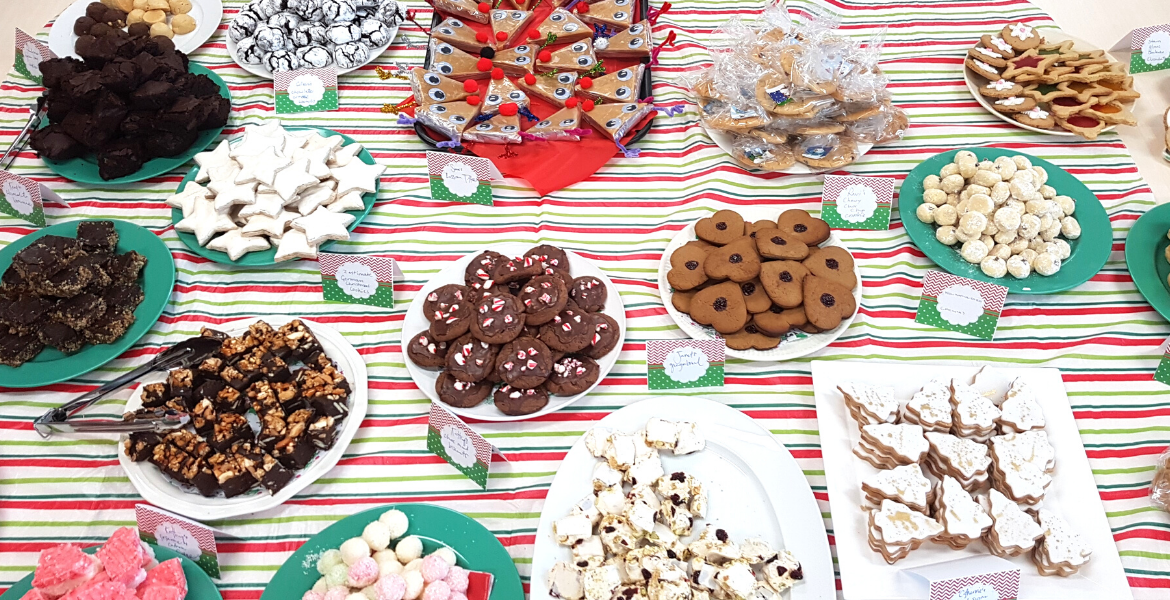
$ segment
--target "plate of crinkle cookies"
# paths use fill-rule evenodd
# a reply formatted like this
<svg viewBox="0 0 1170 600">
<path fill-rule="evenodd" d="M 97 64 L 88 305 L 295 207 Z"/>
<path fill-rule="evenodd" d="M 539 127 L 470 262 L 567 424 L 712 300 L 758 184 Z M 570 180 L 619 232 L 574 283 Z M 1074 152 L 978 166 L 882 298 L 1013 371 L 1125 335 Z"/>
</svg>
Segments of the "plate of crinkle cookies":
<svg viewBox="0 0 1170 600">
<path fill-rule="evenodd" d="M 943 152 L 917 165 L 907 177 L 899 193 L 900 209 L 908 236 L 923 253 L 949 273 L 1007 287 L 1011 293 L 1044 294 L 1068 290 L 1090 280 L 1107 263 L 1113 239 L 1110 221 L 1100 201 L 1079 179 L 1057 166 L 1037 157 L 1005 149 L 975 148 Z"/>
</svg>

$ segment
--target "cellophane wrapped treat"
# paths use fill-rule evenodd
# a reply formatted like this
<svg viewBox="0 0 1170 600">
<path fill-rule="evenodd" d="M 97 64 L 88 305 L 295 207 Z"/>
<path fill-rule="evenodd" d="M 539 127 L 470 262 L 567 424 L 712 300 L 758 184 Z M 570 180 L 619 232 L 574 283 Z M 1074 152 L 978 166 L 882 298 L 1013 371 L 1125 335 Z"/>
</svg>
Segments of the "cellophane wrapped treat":
<svg viewBox="0 0 1170 600">
<path fill-rule="evenodd" d="M 694 94 L 705 127 L 733 134 L 733 157 L 746 166 L 767 171 L 783 171 L 800 162 L 817 171 L 838 168 L 854 161 L 859 153 L 858 144 L 879 144 L 901 139 L 909 124 L 904 112 L 891 104 L 888 81 L 878 65 L 883 38 L 880 34 L 863 41 L 843 36 L 837 30 L 838 22 L 828 14 L 814 15 L 807 24 L 795 25 L 790 19 L 782 2 L 768 7 L 750 24 L 735 16 L 716 32 L 721 44 L 711 48 L 714 66 L 687 75 L 684 80 Z"/>
<path fill-rule="evenodd" d="M 1156 469 L 1151 485 L 1150 497 L 1154 505 L 1165 511 L 1170 511 L 1170 446 L 1157 458 Z"/>
</svg>

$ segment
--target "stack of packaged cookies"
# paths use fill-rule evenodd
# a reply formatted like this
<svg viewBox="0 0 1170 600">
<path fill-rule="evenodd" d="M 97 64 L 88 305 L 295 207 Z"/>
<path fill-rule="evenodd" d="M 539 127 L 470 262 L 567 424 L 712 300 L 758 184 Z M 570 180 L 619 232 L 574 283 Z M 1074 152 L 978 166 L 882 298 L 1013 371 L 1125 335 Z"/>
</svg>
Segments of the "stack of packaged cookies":
<svg viewBox="0 0 1170 600">
<path fill-rule="evenodd" d="M 751 223 L 734 211 L 722 210 L 697 222 L 695 228 L 696 239 L 675 250 L 669 257 L 671 268 L 666 277 L 673 290 L 670 300 L 675 309 L 690 316 L 696 323 L 709 326 L 726 339 L 727 347 L 738 350 L 775 348 L 791 330 L 815 333 L 832 330 L 854 314 L 856 304 L 853 291 L 859 282 L 854 272 L 854 260 L 845 248 L 837 246 L 818 247 L 830 236 L 830 226 L 805 211 L 796 209 L 783 212 L 777 220 L 761 220 Z"/>
<path fill-rule="evenodd" d="M 859 426 L 861 437 L 853 453 L 880 471 L 862 479 L 862 494 L 869 508 L 869 546 L 891 565 L 928 542 L 963 550 L 980 539 L 990 553 L 1007 558 L 1029 553 L 1039 574 L 1069 576 L 1089 561 L 1092 549 L 1067 521 L 1041 504 L 1052 482 L 1056 454 L 1044 430 L 1044 413 L 1033 390 L 1019 378 L 1005 392 L 996 382 L 1002 377 L 985 367 L 971 383 L 931 381 L 905 403 L 893 397 L 891 390 L 851 381 L 838 386 L 849 413 Z"/>
<path fill-rule="evenodd" d="M 879 144 L 900 139 L 909 125 L 905 113 L 891 104 L 886 78 L 877 64 L 880 53 L 880 40 L 870 40 L 864 45 L 835 31 L 836 23 L 825 17 L 800 26 L 792 24 L 782 3 L 766 9 L 757 21 L 747 25 L 737 17 L 725 24 L 720 33 L 727 45 L 712 52 L 714 65 L 692 76 L 688 82 L 700 108 L 700 117 L 705 128 L 731 134 L 732 157 L 748 168 L 770 171 L 785 171 L 799 162 L 814 170 L 835 169 L 851 163 L 860 155 L 859 144 Z"/>
<path fill-rule="evenodd" d="M 430 323 L 428 328 L 410 338 L 404 350 L 412 363 L 424 368 L 441 370 L 435 385 L 439 400 L 458 409 L 478 406 L 492 394 L 494 406 L 507 416 L 534 414 L 548 404 L 550 395 L 573 396 L 589 390 L 602 376 L 597 361 L 615 350 L 622 339 L 618 321 L 603 313 L 609 292 L 601 279 L 590 275 L 573 278 L 567 253 L 554 246 L 540 244 L 516 259 L 488 250 L 474 257 L 467 265 L 463 284 L 443 285 L 425 295 L 424 314 Z"/>
<path fill-rule="evenodd" d="M 1032 26 L 1022 23 L 1010 23 L 997 33 L 984 35 L 976 45 L 968 50 L 964 66 L 977 77 L 974 81 L 979 93 L 994 110 L 1030 127 L 1056 131 L 1068 131 L 1091 140 L 1107 127 L 1119 124 L 1134 126 L 1138 121 L 1126 105 L 1140 97 L 1123 63 L 1111 61 L 1101 49 L 1075 49 L 1073 41 L 1049 42 Z"/>
</svg>

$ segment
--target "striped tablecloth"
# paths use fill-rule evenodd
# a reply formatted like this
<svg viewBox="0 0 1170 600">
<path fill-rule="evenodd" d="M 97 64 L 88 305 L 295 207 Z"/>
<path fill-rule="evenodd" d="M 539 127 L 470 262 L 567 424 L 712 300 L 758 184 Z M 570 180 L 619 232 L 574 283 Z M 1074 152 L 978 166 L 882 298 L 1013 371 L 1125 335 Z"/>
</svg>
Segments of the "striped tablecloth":
<svg viewBox="0 0 1170 600">
<path fill-rule="evenodd" d="M 155 230 L 173 250 L 179 273 L 171 304 L 150 334 L 123 357 L 77 380 L 30 391 L 4 390 L 0 406 L 0 587 L 25 576 L 42 548 L 65 540 L 92 544 L 135 519 L 132 507 L 140 499 L 117 464 L 114 441 L 97 436 L 43 441 L 30 428 L 33 417 L 208 326 L 254 315 L 295 313 L 336 327 L 365 355 L 371 379 L 370 413 L 339 466 L 279 509 L 214 524 L 242 540 L 222 540 L 223 594 L 228 600 L 256 598 L 283 560 L 308 537 L 345 515 L 388 502 L 435 502 L 469 514 L 491 529 L 507 547 L 527 582 L 536 527 L 546 491 L 566 451 L 595 419 L 647 396 L 644 340 L 681 337 L 657 295 L 655 278 L 663 247 L 687 223 L 720 207 L 819 207 L 821 177 L 747 174 L 714 146 L 698 125 L 695 108 L 674 78 L 708 62 L 704 44 L 728 17 L 755 15 L 762 3 L 725 0 L 718 2 L 677 2 L 656 28 L 657 41 L 676 30 L 679 43 L 665 51 L 655 73 L 654 94 L 660 104 L 686 106 L 680 116 L 658 116 L 638 159 L 614 158 L 590 180 L 540 199 L 520 180 L 495 185 L 495 207 L 430 201 L 423 143 L 379 108 L 409 95 L 407 82 L 377 78 L 373 65 L 420 65 L 423 51 L 399 40 L 383 57 L 340 80 L 342 111 L 285 118 L 285 122 L 327 126 L 354 137 L 389 167 L 378 205 L 340 252 L 389 255 L 401 261 L 406 278 L 396 293 L 405 300 L 448 262 L 492 242 L 560 244 L 593 259 L 616 282 L 627 308 L 629 330 L 618 365 L 592 396 L 557 414 L 518 424 L 474 425 L 512 461 L 494 470 L 488 491 L 482 491 L 424 447 L 428 402 L 404 369 L 399 338 L 406 301 L 390 312 L 323 303 L 316 262 L 301 261 L 269 269 L 230 269 L 189 253 L 176 237 L 163 201 L 183 177 L 179 171 L 135 185 L 101 188 L 75 185 L 52 175 L 31 151 L 22 155 L 14 170 L 55 188 L 71 205 L 48 207 L 50 224 L 81 217 L 122 218 Z M 909 241 L 896 214 L 889 232 L 845 232 L 844 241 L 858 257 L 865 285 L 861 314 L 846 334 L 814 358 L 934 363 L 1042 365 L 1061 369 L 1135 597 L 1164 599 L 1170 591 L 1170 516 L 1151 507 L 1146 497 L 1156 455 L 1170 443 L 1170 389 L 1152 380 L 1159 344 L 1170 328 L 1140 297 L 1125 269 L 1122 244 L 1133 221 L 1156 202 L 1119 138 L 1111 133 L 1094 142 L 1039 136 L 1007 125 L 980 109 L 962 83 L 961 56 L 976 38 L 1012 20 L 1053 27 L 1047 16 L 1023 0 L 792 0 L 789 8 L 802 17 L 815 4 L 840 13 L 844 32 L 863 37 L 886 27 L 884 62 L 896 103 L 909 113 L 913 125 L 903 142 L 875 148 L 847 171 L 901 178 L 922 159 L 956 146 L 995 145 L 1042 156 L 1080 177 L 1101 198 L 1113 223 L 1116 244 L 1107 266 L 1086 285 L 1056 296 L 1009 296 L 995 341 L 987 342 L 915 324 L 913 318 L 923 275 L 932 265 Z M 809 369 L 809 358 L 785 363 L 727 362 L 727 387 L 710 396 L 749 413 L 795 454 L 816 492 L 832 539 Z M 232 86 L 234 111 L 225 135 L 274 118 L 271 85 L 238 69 L 225 50 L 225 26 L 192 58 L 218 72 Z M 8 145 L 39 88 L 13 73 L 0 90 L 0 144 Z M 0 220 L 0 239 L 9 243 L 32 230 L 14 219 Z M 122 401 L 111 398 L 92 412 L 119 415 Z M 409 23 L 402 30 L 416 45 L 426 37 Z M 225 0 L 225 23 L 244 2 Z M 420 22 L 429 23 L 429 8 L 415 0 Z"/>
</svg>

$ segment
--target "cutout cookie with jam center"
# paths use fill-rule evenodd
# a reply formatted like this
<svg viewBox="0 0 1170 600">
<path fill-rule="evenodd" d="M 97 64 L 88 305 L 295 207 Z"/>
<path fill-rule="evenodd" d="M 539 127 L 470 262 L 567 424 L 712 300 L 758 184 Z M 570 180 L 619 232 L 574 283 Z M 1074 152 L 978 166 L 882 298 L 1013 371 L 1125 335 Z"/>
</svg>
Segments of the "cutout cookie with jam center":
<svg viewBox="0 0 1170 600">
<path fill-rule="evenodd" d="M 707 252 L 697 247 L 684 245 L 670 255 L 671 270 L 667 274 L 668 283 L 676 290 L 690 290 L 706 282 L 708 278 L 703 266 L 707 256 Z"/>
<path fill-rule="evenodd" d="M 832 281 L 851 290 L 858 284 L 854 270 L 854 260 L 846 249 L 835 246 L 821 247 L 812 252 L 802 263 L 812 274 Z"/>
<path fill-rule="evenodd" d="M 775 304 L 785 309 L 799 307 L 803 301 L 803 281 L 810 271 L 799 262 L 782 260 L 765 262 L 761 267 L 760 280 L 767 294 Z"/>
<path fill-rule="evenodd" d="M 808 322 L 803 307 L 797 307 L 789 309 L 784 309 L 778 306 L 773 306 L 767 311 L 753 315 L 752 322 L 765 334 L 778 337 L 782 336 L 795 328 L 799 328 Z"/>
<path fill-rule="evenodd" d="M 690 316 L 698 323 L 712 326 L 716 331 L 722 334 L 734 333 L 744 327 L 748 320 L 748 316 L 742 292 L 738 284 L 731 282 L 725 282 L 699 291 L 692 300 Z"/>
<path fill-rule="evenodd" d="M 806 258 L 810 251 L 808 246 L 797 238 L 796 234 L 791 234 L 778 228 L 759 230 L 755 238 L 758 252 L 765 258 L 800 261 Z"/>
<path fill-rule="evenodd" d="M 777 218 L 777 226 L 780 230 L 792 233 L 796 239 L 811 247 L 816 246 L 828 239 L 831 231 L 827 223 L 820 219 L 813 217 L 806 211 L 798 209 L 788 209 Z"/>
<path fill-rule="evenodd" d="M 755 241 L 745 236 L 733 242 L 711 252 L 704 261 L 704 269 L 708 277 L 715 279 L 729 279 L 734 282 L 739 283 L 750 281 L 759 275 L 761 266 L 760 258 L 757 252 Z"/>
<path fill-rule="evenodd" d="M 856 309 L 856 303 L 851 290 L 831 280 L 814 275 L 809 275 L 803 282 L 804 309 L 809 322 L 823 330 L 830 330 L 836 328 L 845 319 L 851 317 Z"/>
<path fill-rule="evenodd" d="M 745 224 L 743 218 L 733 210 L 721 210 L 716 212 L 712 216 L 701 219 L 696 222 L 695 229 L 696 236 L 701 240 L 720 246 L 725 245 L 745 235 Z"/>
</svg>

